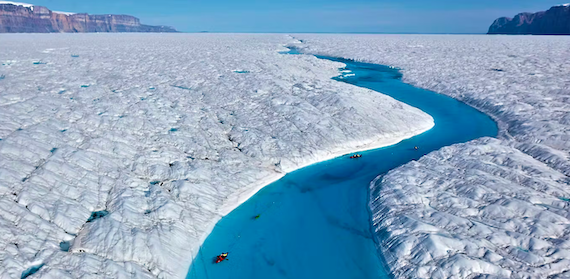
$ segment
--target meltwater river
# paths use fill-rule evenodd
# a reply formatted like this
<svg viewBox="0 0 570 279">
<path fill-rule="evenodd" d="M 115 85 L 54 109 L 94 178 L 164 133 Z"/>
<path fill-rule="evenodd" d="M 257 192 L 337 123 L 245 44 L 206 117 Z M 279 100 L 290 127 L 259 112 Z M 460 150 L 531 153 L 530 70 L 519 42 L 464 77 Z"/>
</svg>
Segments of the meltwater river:
<svg viewBox="0 0 570 279">
<path fill-rule="evenodd" d="M 434 117 L 435 125 L 431 130 L 392 146 L 360 153 L 364 157 L 350 160 L 348 155 L 312 165 L 288 174 L 278 181 L 266 186 L 250 199 L 220 220 L 203 245 L 191 266 L 187 279 L 200 278 L 272 279 L 283 278 L 305 279 L 338 278 L 391 278 L 381 255 L 377 254 L 371 226 L 368 204 L 369 185 L 374 178 L 390 170 L 442 147 L 486 136 L 496 137 L 498 130 L 496 123 L 488 116 L 467 105 L 449 97 L 402 83 L 400 71 L 389 67 L 330 57 L 316 56 L 320 58 L 344 63 L 354 76 L 338 76 L 336 80 L 377 91 L 422 110 Z M 228 260 L 218 264 L 213 263 L 214 257 L 222 252 L 229 252 Z M 294 49 L 288 54 L 299 54 Z"/>
</svg>

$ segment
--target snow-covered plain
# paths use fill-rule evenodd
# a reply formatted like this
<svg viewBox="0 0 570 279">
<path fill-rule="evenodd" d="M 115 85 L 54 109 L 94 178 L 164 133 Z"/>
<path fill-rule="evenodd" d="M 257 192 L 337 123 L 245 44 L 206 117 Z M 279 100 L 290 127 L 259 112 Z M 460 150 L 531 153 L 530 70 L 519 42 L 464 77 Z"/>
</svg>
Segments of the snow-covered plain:
<svg viewBox="0 0 570 279">
<path fill-rule="evenodd" d="M 295 56 L 278 54 L 291 39 L 282 35 L 160 34 L 69 34 L 31 35 L 0 35 L 0 114 L 0 278 L 15 278 L 38 271 L 30 277 L 57 278 L 184 278 L 199 246 L 218 220 L 262 187 L 297 168 L 355 150 L 387 145 L 425 131 L 433 126 L 433 119 L 423 112 L 375 92 L 332 80 L 342 65 L 310 56 Z"/>
<path fill-rule="evenodd" d="M 494 36 L 358 35 L 301 35 L 295 36 L 304 42 L 295 44 L 305 52 L 340 57 L 393 66 L 401 68 L 406 82 L 459 99 L 493 116 L 501 127 L 499 139 L 484 139 L 444 148 L 432 153 L 416 162 L 410 162 L 371 183 L 371 208 L 380 252 L 384 254 L 393 273 L 399 278 L 471 278 L 479 275 L 518 278 L 570 277 L 570 81 L 570 37 Z"/>
</svg>

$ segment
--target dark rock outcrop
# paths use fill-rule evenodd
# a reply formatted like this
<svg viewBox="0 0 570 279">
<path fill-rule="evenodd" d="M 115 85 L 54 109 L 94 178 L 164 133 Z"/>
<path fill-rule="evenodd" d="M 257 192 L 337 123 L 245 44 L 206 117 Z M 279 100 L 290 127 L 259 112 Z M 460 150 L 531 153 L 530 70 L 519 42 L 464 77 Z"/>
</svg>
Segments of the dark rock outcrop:
<svg viewBox="0 0 570 279">
<path fill-rule="evenodd" d="M 53 12 L 46 7 L 38 6 L 25 6 L 13 4 L 0 4 L 0 33 L 39 33 L 62 32 L 177 32 L 174 28 L 166 26 L 153 26 L 141 24 L 138 18 L 127 15 L 91 15 L 83 13 L 81 14 L 68 14 Z"/>
<path fill-rule="evenodd" d="M 510 34 L 543 35 L 570 35 L 570 4 L 551 7 L 549 10 L 535 13 L 521 13 L 512 18 L 503 17 L 496 20 L 489 28 L 488 34 Z"/>
</svg>

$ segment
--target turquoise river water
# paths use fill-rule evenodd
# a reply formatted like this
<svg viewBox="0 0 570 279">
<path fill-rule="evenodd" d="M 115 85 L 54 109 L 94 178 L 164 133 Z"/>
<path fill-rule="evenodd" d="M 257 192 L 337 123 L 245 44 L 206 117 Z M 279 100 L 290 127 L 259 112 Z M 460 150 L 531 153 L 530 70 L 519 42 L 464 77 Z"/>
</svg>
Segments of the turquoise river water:
<svg viewBox="0 0 570 279">
<path fill-rule="evenodd" d="M 497 125 L 490 117 L 463 103 L 446 96 L 412 86 L 401 81 L 402 74 L 396 69 L 385 66 L 358 62 L 337 58 L 317 56 L 319 58 L 346 63 L 345 69 L 352 71 L 355 76 L 338 76 L 336 80 L 377 91 L 422 110 L 434 118 L 435 126 L 429 131 L 391 146 L 359 153 L 364 157 L 350 160 L 348 155 L 309 166 L 288 174 L 281 179 L 264 188 L 251 198 L 219 221 L 202 246 L 189 271 L 186 279 L 201 278 L 270 279 L 287 278 L 302 279 L 339 278 L 391 278 L 382 258 L 377 251 L 371 224 L 368 203 L 370 182 L 377 176 L 439 148 L 453 144 L 469 141 L 484 136 L 496 137 L 498 130 Z M 213 263 L 215 256 L 223 252 L 229 252 L 228 260 L 218 264 Z M 293 49 L 289 54 L 300 54 Z"/>
</svg>

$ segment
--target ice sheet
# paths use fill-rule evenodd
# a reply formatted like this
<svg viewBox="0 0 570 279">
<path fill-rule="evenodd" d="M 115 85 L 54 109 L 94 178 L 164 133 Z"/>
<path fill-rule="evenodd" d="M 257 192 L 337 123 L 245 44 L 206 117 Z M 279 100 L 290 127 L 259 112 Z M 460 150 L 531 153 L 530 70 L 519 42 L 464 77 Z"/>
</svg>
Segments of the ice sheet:
<svg viewBox="0 0 570 279">
<path fill-rule="evenodd" d="M 49 278 L 183 278 L 199 246 L 220 217 L 234 208 L 266 184 L 297 168 L 355 150 L 390 144 L 432 128 L 433 120 L 427 114 L 378 93 L 332 80 L 343 65 L 311 57 L 278 54 L 291 39 L 283 35 L 168 34 L 66 34 L 28 35 L 0 35 L 0 74 L 5 76 L 0 83 L 0 273 L 7 278 L 19 278 L 24 271 L 40 267 L 33 276 Z"/>
</svg>

